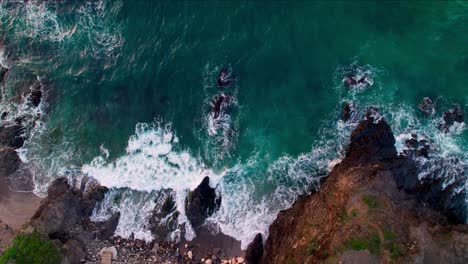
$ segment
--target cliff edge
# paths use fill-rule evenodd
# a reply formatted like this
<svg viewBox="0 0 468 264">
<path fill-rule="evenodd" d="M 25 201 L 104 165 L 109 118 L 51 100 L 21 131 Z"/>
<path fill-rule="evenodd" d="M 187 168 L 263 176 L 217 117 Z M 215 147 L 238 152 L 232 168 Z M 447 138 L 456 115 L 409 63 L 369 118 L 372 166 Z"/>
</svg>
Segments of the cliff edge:
<svg viewBox="0 0 468 264">
<path fill-rule="evenodd" d="M 265 263 L 385 263 L 468 263 L 468 226 L 460 223 L 460 219 L 453 220 L 452 214 L 446 215 L 444 209 L 420 199 L 422 191 L 428 188 L 419 188 L 420 192 L 410 192 L 403 187 L 402 181 L 417 182 L 417 168 L 412 160 L 404 156 L 398 156 L 395 147 L 395 140 L 390 127 L 382 118 L 375 119 L 369 115 L 353 131 L 346 156 L 340 164 L 336 165 L 322 187 L 316 193 L 300 198 L 292 208 L 281 212 L 270 228 L 269 236 L 265 243 L 263 254 L 256 262 Z M 459 215 L 466 215 L 465 211 Z"/>
</svg>

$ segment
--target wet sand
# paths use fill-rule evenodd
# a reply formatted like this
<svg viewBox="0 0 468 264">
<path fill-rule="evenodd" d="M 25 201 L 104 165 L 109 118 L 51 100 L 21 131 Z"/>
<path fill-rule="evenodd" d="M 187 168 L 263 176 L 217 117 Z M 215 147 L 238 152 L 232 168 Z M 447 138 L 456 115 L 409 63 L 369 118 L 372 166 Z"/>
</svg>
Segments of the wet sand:
<svg viewBox="0 0 468 264">
<path fill-rule="evenodd" d="M 32 193 L 16 192 L 11 191 L 8 187 L 6 181 L 0 177 L 0 221 L 5 224 L 16 230 L 20 229 L 22 225 L 28 221 L 32 216 L 39 206 L 41 199 Z"/>
</svg>

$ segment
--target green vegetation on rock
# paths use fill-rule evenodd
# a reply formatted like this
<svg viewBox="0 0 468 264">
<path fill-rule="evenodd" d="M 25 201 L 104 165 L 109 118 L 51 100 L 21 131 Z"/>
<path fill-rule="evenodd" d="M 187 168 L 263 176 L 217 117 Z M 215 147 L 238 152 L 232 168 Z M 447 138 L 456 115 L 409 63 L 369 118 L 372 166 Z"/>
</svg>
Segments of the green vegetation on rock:
<svg viewBox="0 0 468 264">
<path fill-rule="evenodd" d="M 380 243 L 380 239 L 377 233 L 373 233 L 368 237 L 362 237 L 352 238 L 345 243 L 345 247 L 348 249 L 357 250 L 364 250 L 368 249 L 372 254 L 376 255 L 379 253 Z"/>
<path fill-rule="evenodd" d="M 390 254 L 390 259 L 394 260 L 405 255 L 406 253 L 406 249 L 401 245 L 396 243 L 392 243 L 385 247 L 389 250 Z"/>
<path fill-rule="evenodd" d="M 388 229 L 383 229 L 382 231 L 384 238 L 385 241 L 393 241 L 397 239 L 398 238 L 398 234 Z"/>
<path fill-rule="evenodd" d="M 20 234 L 16 236 L 10 246 L 0 258 L 0 264 L 6 264 L 10 260 L 15 260 L 17 264 L 56 264 L 60 263 L 60 257 L 58 251 L 51 241 L 46 240 L 42 238 L 40 234 L 35 230 L 32 234 Z"/>
<path fill-rule="evenodd" d="M 362 198 L 363 202 L 370 208 L 376 208 L 378 205 L 377 197 L 376 197 L 372 195 L 363 195 Z"/>
<path fill-rule="evenodd" d="M 308 251 L 309 255 L 313 255 L 318 250 L 320 246 L 318 242 L 317 242 L 315 238 L 310 241 Z"/>
</svg>

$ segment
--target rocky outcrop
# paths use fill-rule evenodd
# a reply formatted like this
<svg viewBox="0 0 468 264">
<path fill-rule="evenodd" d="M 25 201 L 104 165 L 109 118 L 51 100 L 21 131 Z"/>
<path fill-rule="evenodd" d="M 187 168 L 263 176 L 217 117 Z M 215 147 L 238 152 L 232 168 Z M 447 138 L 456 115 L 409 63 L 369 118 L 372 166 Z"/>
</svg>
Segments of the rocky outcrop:
<svg viewBox="0 0 468 264">
<path fill-rule="evenodd" d="M 346 156 L 346 161 L 350 163 L 359 164 L 388 160 L 395 158 L 397 154 L 395 147 L 395 140 L 390 127 L 385 121 L 376 122 L 375 118 L 368 113 L 368 117 L 359 124 L 352 133 L 349 147 Z"/>
<path fill-rule="evenodd" d="M 357 122 L 358 115 L 356 107 L 354 103 L 352 102 L 345 102 L 342 104 L 341 115 L 341 120 L 344 122 Z"/>
<path fill-rule="evenodd" d="M 468 232 L 466 225 L 454 226 L 446 225 L 447 220 L 445 216 L 425 205 L 422 195 L 434 196 L 432 192 L 420 187 L 417 170 L 414 161 L 406 157 L 397 155 L 394 145 L 395 141 L 390 128 L 384 120 L 368 114 L 366 119 L 362 121 L 352 133 L 351 140 L 346 156 L 340 164 L 336 165 L 323 185 L 316 193 L 301 198 L 289 209 L 281 212 L 270 228 L 261 263 L 422 263 L 465 263 L 468 259 Z M 411 192 L 402 185 L 413 186 L 416 193 Z M 433 209 L 438 207 L 432 203 Z"/>
<path fill-rule="evenodd" d="M 465 116 L 463 111 L 459 106 L 455 106 L 450 109 L 444 112 L 442 117 L 442 121 L 439 125 L 438 127 L 441 131 L 445 133 L 449 133 L 452 126 L 456 123 L 463 123 L 465 118 Z"/>
<path fill-rule="evenodd" d="M 41 205 L 31 219 L 31 223 L 36 229 L 36 230 L 52 239 L 58 239 L 62 241 L 67 241 L 70 236 L 70 231 L 74 225 L 90 216 L 96 203 L 104 198 L 104 193 L 108 190 L 104 187 L 98 186 L 91 188 L 88 192 L 83 193 L 71 187 L 66 178 L 58 178 L 48 187 L 48 196 L 41 203 Z"/>
<path fill-rule="evenodd" d="M 175 193 L 170 190 L 164 190 L 159 193 L 159 197 L 157 197 L 155 206 L 153 210 L 152 215 L 149 221 L 151 231 L 155 236 L 159 240 L 167 238 L 168 235 L 178 227 L 178 217 L 179 213 L 176 209 L 174 198 Z"/>
<path fill-rule="evenodd" d="M 7 122 L 5 122 L 0 125 L 0 145 L 5 147 L 9 147 L 15 149 L 22 147 L 25 139 L 24 136 L 25 129 L 21 124 L 17 123 Z"/>
<path fill-rule="evenodd" d="M 4 67 L 0 65 L 0 83 L 2 83 L 6 78 L 9 71 L 9 69 Z"/>
<path fill-rule="evenodd" d="M 205 219 L 209 216 L 219 207 L 221 202 L 221 198 L 216 197 L 215 189 L 210 187 L 209 182 L 209 177 L 205 177 L 202 182 L 194 191 L 190 193 L 187 199 L 185 208 L 187 217 L 194 228 L 199 227 L 203 224 Z"/>
</svg>

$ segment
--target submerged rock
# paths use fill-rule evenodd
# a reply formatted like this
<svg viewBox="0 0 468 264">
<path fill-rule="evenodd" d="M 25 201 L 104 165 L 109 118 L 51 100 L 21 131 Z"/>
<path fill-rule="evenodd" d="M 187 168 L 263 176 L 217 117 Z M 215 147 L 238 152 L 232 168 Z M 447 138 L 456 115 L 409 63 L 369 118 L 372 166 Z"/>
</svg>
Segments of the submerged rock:
<svg viewBox="0 0 468 264">
<path fill-rule="evenodd" d="M 10 147 L 15 149 L 20 148 L 23 146 L 25 139 L 24 135 L 25 129 L 21 124 L 9 122 L 5 122 L 1 124 L 0 125 L 0 146 Z"/>
<path fill-rule="evenodd" d="M 439 125 L 438 127 L 442 132 L 446 133 L 450 132 L 451 127 L 456 123 L 463 123 L 465 118 L 465 115 L 462 109 L 458 106 L 454 106 L 454 107 L 448 110 L 443 113 L 442 121 Z"/>
<path fill-rule="evenodd" d="M 229 69 L 225 68 L 223 68 L 220 72 L 217 79 L 217 83 L 218 87 L 226 87 L 230 85 L 234 79 L 233 80 L 233 75 L 231 71 Z"/>
<path fill-rule="evenodd" d="M 0 83 L 2 83 L 6 78 L 9 71 L 9 69 L 4 67 L 0 65 Z"/>
<path fill-rule="evenodd" d="M 349 67 L 349 68 L 345 70 L 343 79 L 342 80 L 343 83 L 348 89 L 353 90 L 364 90 L 373 85 L 373 81 L 371 77 L 371 73 L 370 69 L 367 68 L 369 67 L 361 66 L 356 65 L 358 64 L 354 64 Z"/>
<path fill-rule="evenodd" d="M 405 141 L 406 148 L 403 151 L 406 156 L 411 157 L 422 157 L 429 158 L 429 151 L 431 146 L 429 140 L 428 140 L 424 138 L 418 138 L 418 134 L 412 134 L 410 138 L 406 140 Z"/>
<path fill-rule="evenodd" d="M 353 102 L 345 102 L 342 104 L 341 119 L 344 122 L 356 122 L 358 117 L 357 109 L 356 108 Z"/>
<path fill-rule="evenodd" d="M 223 111 L 223 107 L 225 107 L 225 105 L 230 103 L 232 98 L 231 97 L 231 96 L 226 95 L 222 94 L 215 97 L 212 107 L 212 115 L 214 120 L 216 120 L 221 116 Z"/>
<path fill-rule="evenodd" d="M 214 212 L 219 207 L 221 202 L 221 198 L 217 198 L 216 195 L 215 189 L 210 187 L 209 182 L 209 177 L 205 177 L 201 183 L 194 191 L 190 193 L 186 201 L 185 209 L 187 217 L 191 223 L 194 228 L 199 227 L 203 224 L 204 220 Z"/>
<path fill-rule="evenodd" d="M 263 254 L 263 243 L 262 236 L 259 232 L 255 237 L 253 241 L 249 244 L 245 253 L 245 260 L 246 260 L 248 264 L 256 264 L 260 263 L 260 260 Z"/>
<path fill-rule="evenodd" d="M 38 107 L 41 101 L 42 97 L 42 86 L 40 82 L 38 80 L 33 86 L 29 95 L 29 97 L 28 99 L 32 106 L 34 107 Z"/>
<path fill-rule="evenodd" d="M 424 97 L 420 103 L 419 105 L 419 109 L 426 115 L 429 115 L 434 113 L 435 112 L 435 108 L 434 104 L 430 98 L 428 97 Z"/>
</svg>

